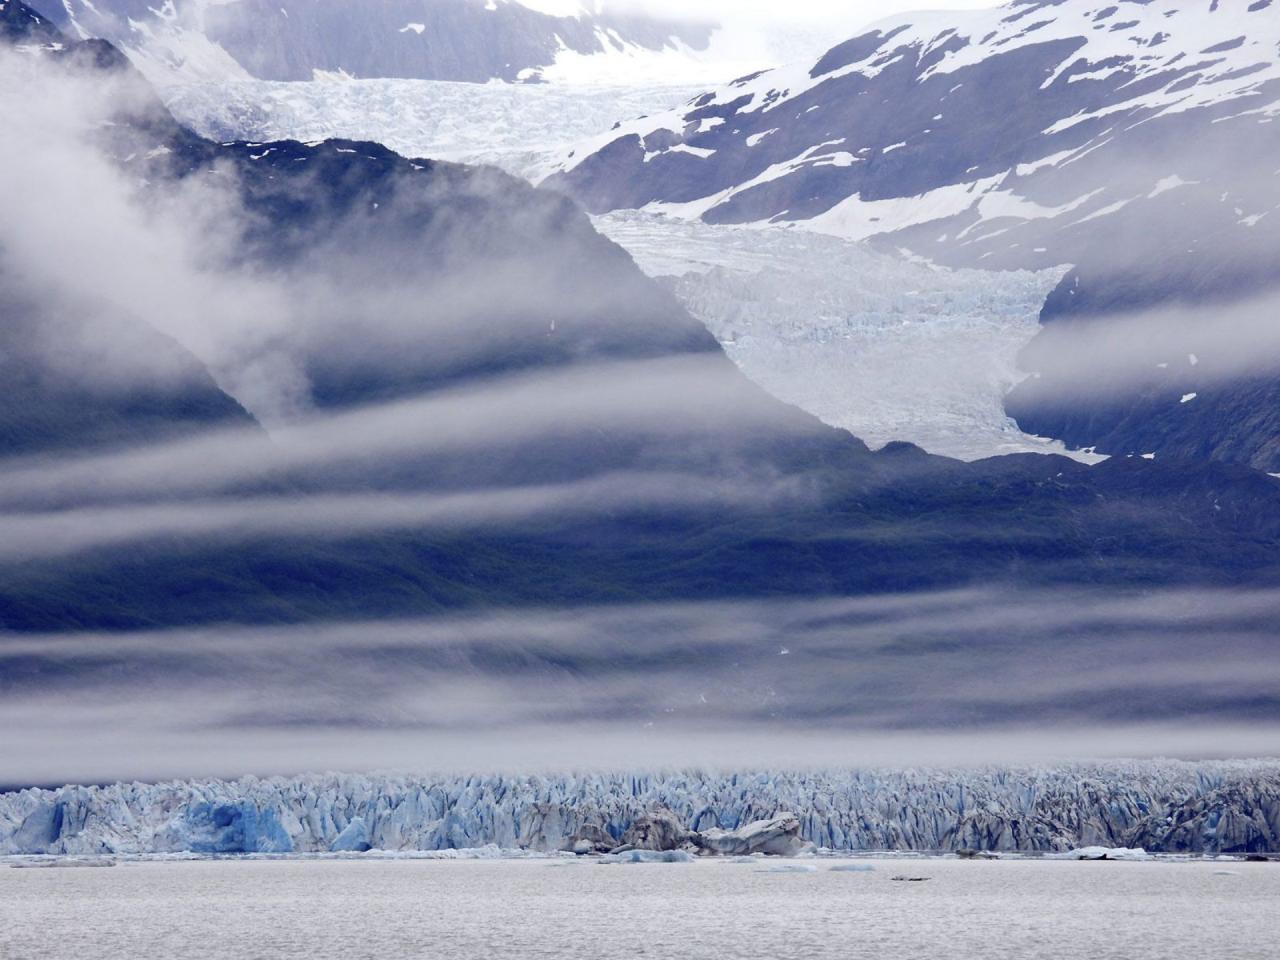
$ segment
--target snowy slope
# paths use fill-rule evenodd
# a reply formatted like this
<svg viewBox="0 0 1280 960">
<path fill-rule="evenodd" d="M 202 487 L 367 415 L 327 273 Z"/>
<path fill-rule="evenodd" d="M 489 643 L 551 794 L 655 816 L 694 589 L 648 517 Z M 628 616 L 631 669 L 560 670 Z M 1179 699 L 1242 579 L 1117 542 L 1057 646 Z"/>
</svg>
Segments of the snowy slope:
<svg viewBox="0 0 1280 960">
<path fill-rule="evenodd" d="M 695 76 L 706 82 L 712 25 L 651 18 L 634 14 L 590 13 L 580 10 L 554 15 L 512 0 L 385 0 L 368 4 L 332 0 L 168 0 L 35 0 L 34 7 L 74 35 L 105 38 L 120 46 L 153 82 L 229 79 L 309 80 L 318 73 L 484 82 L 494 78 L 509 81 L 599 79 L 608 76 Z"/>
<path fill-rule="evenodd" d="M 1212 193 L 1206 227 L 1256 225 L 1280 205 L 1272 163 L 1280 132 L 1272 121 L 1280 112 L 1280 16 L 1267 0 L 1235 0 L 1190 4 L 1177 0 L 1020 0 L 998 9 L 904 16 L 836 47 L 820 59 L 734 82 L 668 114 L 624 124 L 565 153 L 556 182 L 597 211 L 650 206 L 712 222 L 795 222 L 849 238 L 885 237 L 940 261 L 1025 266 L 1080 262 L 1101 231 L 1128 228 L 1172 203 Z"/>
<path fill-rule="evenodd" d="M 1089 845 L 1142 847 L 1167 852 L 1265 851 L 1280 848 L 1280 768 L 1273 762 L 1184 763 L 1158 761 L 1018 769 L 894 770 L 720 775 L 699 773 L 504 777 L 326 776 L 79 787 L 0 794 L 0 854 L 216 853 L 466 849 L 489 845 L 547 851 L 560 849 L 583 831 L 620 838 L 635 819 L 656 808 L 667 807 L 689 829 L 733 828 L 788 812 L 799 816 L 802 836 L 820 846 L 840 850 L 945 850 L 1064 851 Z"/>
<path fill-rule="evenodd" d="M 548 183 L 568 191 L 596 212 L 635 208 L 719 224 L 792 223 L 820 232 L 910 251 L 937 263 L 1000 269 L 1076 268 L 1047 302 L 1041 319 L 1055 328 L 1020 359 L 1029 375 L 1005 405 L 1023 430 L 1108 454 L 1233 461 L 1273 472 L 1280 470 L 1279 362 L 1266 332 L 1279 275 L 1274 256 L 1280 240 L 1280 9 L 1268 0 L 1149 0 L 1017 0 L 996 10 L 902 16 L 834 48 L 818 60 L 734 82 L 667 114 L 630 122 L 567 151 Z"/>
</svg>

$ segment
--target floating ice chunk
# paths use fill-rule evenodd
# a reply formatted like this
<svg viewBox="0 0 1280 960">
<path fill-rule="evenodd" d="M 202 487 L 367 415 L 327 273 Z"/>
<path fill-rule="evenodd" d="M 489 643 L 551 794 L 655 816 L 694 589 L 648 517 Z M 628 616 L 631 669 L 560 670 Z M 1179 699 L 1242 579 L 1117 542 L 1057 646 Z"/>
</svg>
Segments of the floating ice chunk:
<svg viewBox="0 0 1280 960">
<path fill-rule="evenodd" d="M 608 863 L 686 863 L 693 862 L 694 858 L 689 852 L 682 850 L 655 851 L 651 850 L 632 850 L 617 854 L 612 854 L 601 858 L 601 862 Z"/>
<path fill-rule="evenodd" d="M 711 852 L 729 855 L 760 853 L 783 856 L 794 856 L 804 848 L 805 844 L 800 835 L 801 825 L 799 820 L 794 814 L 786 813 L 769 820 L 755 821 L 736 830 L 728 831 L 716 828 L 704 831 L 694 838 L 696 843 Z"/>
<path fill-rule="evenodd" d="M 756 872 L 767 873 L 784 873 L 789 874 L 812 873 L 817 872 L 818 867 L 808 864 L 776 864 L 762 869 Z"/>
<path fill-rule="evenodd" d="M 830 872 L 864 873 L 874 872 L 875 868 L 872 864 L 853 863 L 855 864 L 839 864 L 835 865 L 830 868 Z"/>
<path fill-rule="evenodd" d="M 1057 859 L 1078 860 L 1146 860 L 1151 859 L 1149 854 L 1143 848 L 1114 848 L 1099 846 L 1089 846 L 1075 849 L 1056 856 Z"/>
</svg>

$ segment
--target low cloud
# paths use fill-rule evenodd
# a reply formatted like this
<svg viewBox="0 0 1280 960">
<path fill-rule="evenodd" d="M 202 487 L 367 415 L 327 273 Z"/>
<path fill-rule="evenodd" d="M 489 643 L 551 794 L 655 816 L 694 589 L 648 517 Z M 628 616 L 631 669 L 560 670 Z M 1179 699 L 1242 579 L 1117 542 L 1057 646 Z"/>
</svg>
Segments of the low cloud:
<svg viewBox="0 0 1280 960">
<path fill-rule="evenodd" d="M 1045 381 L 1032 384 L 1036 401 L 1065 402 L 1109 396 L 1121 396 L 1150 387 L 1192 383 L 1209 387 L 1257 377 L 1273 377 L 1280 369 L 1280 330 L 1275 323 L 1280 296 L 1272 293 L 1224 305 L 1175 305 L 1141 311 L 1107 313 L 1084 320 L 1065 318 L 1046 324 L 1023 358 L 1025 367 L 1045 372 Z"/>
<path fill-rule="evenodd" d="M 977 590 L 868 598 L 509 610 L 422 620 L 112 634 L 13 635 L 0 642 L 0 672 L 8 679 L 0 719 L 10 734 L 0 762 L 0 778 L 12 782 L 385 768 L 450 769 L 624 767 L 689 764 L 774 767 L 991 762 L 1148 755 L 1233 756 L 1267 753 L 1280 723 L 1280 666 L 1271 641 L 1280 593 L 1231 591 Z"/>
<path fill-rule="evenodd" d="M 497 528 L 511 530 L 538 519 L 661 510 L 668 514 L 721 506 L 757 507 L 799 497 L 804 489 L 795 483 L 721 479 L 649 472 L 604 474 L 580 482 L 487 489 L 449 494 L 409 494 L 379 493 L 241 497 L 0 514 L 0 564 L 42 560 L 157 539 L 199 540 L 204 543 L 250 542 L 279 537 L 340 538 L 392 530 L 427 531 Z"/>
</svg>

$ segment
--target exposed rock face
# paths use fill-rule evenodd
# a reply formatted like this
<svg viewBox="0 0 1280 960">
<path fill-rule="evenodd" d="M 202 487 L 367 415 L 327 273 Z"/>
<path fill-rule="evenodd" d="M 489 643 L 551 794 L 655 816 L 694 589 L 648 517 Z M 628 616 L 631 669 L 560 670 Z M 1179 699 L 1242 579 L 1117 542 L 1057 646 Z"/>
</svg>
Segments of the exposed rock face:
<svg viewBox="0 0 1280 960">
<path fill-rule="evenodd" d="M 678 849 L 690 839 L 690 833 L 674 812 L 665 808 L 655 808 L 635 820 L 623 835 L 622 843 L 635 849 L 661 851 Z"/>
<path fill-rule="evenodd" d="M 780 856 L 794 856 L 806 846 L 800 835 L 801 825 L 799 818 L 787 812 L 777 817 L 754 822 L 732 831 L 713 829 L 695 835 L 694 842 L 704 850 L 723 855 L 749 855 L 759 853 Z"/>
<path fill-rule="evenodd" d="M 582 855 L 591 854 L 606 853 L 617 847 L 617 841 L 601 826 L 589 823 L 584 825 L 572 836 L 567 839 L 560 849 Z"/>
</svg>

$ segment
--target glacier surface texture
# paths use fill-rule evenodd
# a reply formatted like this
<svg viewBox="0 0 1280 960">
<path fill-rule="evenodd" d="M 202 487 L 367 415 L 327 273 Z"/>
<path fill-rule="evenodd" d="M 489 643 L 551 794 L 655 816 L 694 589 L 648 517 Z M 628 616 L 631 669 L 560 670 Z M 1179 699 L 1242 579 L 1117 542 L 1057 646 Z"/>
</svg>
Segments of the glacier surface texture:
<svg viewBox="0 0 1280 960">
<path fill-rule="evenodd" d="M 376 850 L 415 851 L 479 848 L 487 845 L 543 851 L 572 848 L 574 838 L 597 831 L 620 840 L 633 822 L 656 811 L 669 811 L 690 831 L 730 830 L 789 811 L 799 817 L 801 837 L 821 847 L 846 851 L 936 851 L 964 849 L 1059 852 L 1090 846 L 1136 847 L 1165 852 L 1250 852 L 1280 849 L 1280 762 L 1238 761 L 1205 762 L 1145 761 L 1069 765 L 1052 768 L 986 768 L 962 771 L 916 769 L 794 773 L 501 776 L 318 775 L 289 778 L 221 780 L 31 789 L 0 795 L 0 854 L 298 853 Z"/>
</svg>

